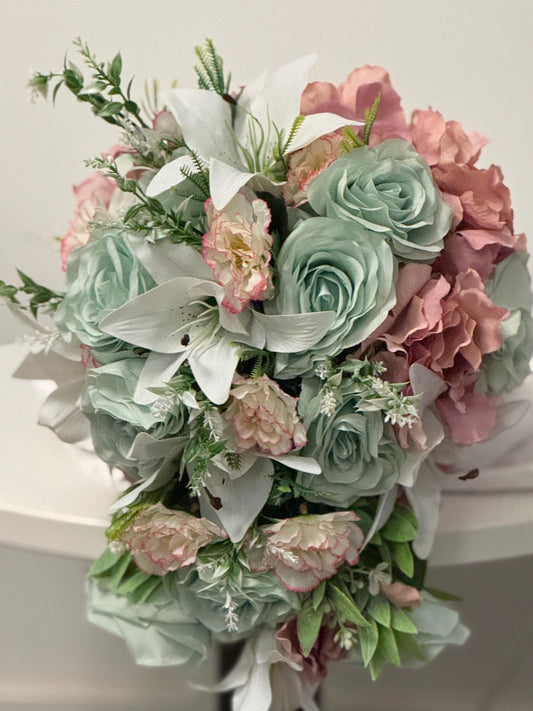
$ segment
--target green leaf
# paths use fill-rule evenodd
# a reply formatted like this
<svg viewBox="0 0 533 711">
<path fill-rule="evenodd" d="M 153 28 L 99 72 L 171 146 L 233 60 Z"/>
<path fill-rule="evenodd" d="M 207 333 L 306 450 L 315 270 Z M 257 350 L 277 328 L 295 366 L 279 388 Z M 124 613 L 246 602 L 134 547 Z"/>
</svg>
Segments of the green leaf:
<svg viewBox="0 0 533 711">
<path fill-rule="evenodd" d="M 91 577 L 99 577 L 114 567 L 118 562 L 121 557 L 114 554 L 107 548 L 93 563 L 88 574 Z"/>
<path fill-rule="evenodd" d="M 127 570 L 127 569 L 131 562 L 131 554 L 126 552 L 120 559 L 117 565 L 114 570 L 110 580 L 111 588 L 113 592 L 117 591 Z"/>
<path fill-rule="evenodd" d="M 404 506 L 397 506 L 386 524 L 381 531 L 383 538 L 389 541 L 396 542 L 405 542 L 412 541 L 416 536 L 418 525 L 416 518 L 412 512 Z"/>
<path fill-rule="evenodd" d="M 318 637 L 320 630 L 323 614 L 322 612 L 314 608 L 312 604 L 306 603 L 303 607 L 297 618 L 297 633 L 304 658 L 309 655 Z"/>
<path fill-rule="evenodd" d="M 122 69 L 122 60 L 120 51 L 114 58 L 110 65 L 109 70 L 109 75 L 112 81 L 115 86 L 120 86 L 120 81 Z"/>
<path fill-rule="evenodd" d="M 339 588 L 333 585 L 329 585 L 333 595 L 335 606 L 343 617 L 357 625 L 365 627 L 369 625 L 369 623 L 365 618 L 351 597 L 350 597 Z"/>
<path fill-rule="evenodd" d="M 463 599 L 451 593 L 446 592 L 439 589 L 426 587 L 425 590 L 429 593 L 434 597 L 441 600 L 446 601 L 459 602 Z"/>
<path fill-rule="evenodd" d="M 145 206 L 141 203 L 142 204 L 136 204 L 131 206 L 126 212 L 123 219 L 123 222 L 126 223 L 134 219 Z"/>
<path fill-rule="evenodd" d="M 120 583 L 116 590 L 116 593 L 122 595 L 127 595 L 134 591 L 148 580 L 153 577 L 140 570 L 131 576 L 126 578 L 124 581 Z"/>
<path fill-rule="evenodd" d="M 397 631 L 409 634 L 417 634 L 418 630 L 416 626 L 407 614 L 403 610 L 393 607 L 391 609 L 391 622 L 390 626 L 396 631 Z"/>
<path fill-rule="evenodd" d="M 423 649 L 413 635 L 397 631 L 396 630 L 395 635 L 398 648 L 401 658 L 405 661 L 413 659 L 416 659 L 423 662 L 427 661 L 427 656 Z"/>
<path fill-rule="evenodd" d="M 106 102 L 101 108 L 97 110 L 96 114 L 100 117 L 104 118 L 114 116 L 120 113 L 123 109 L 123 104 L 119 102 Z"/>
<path fill-rule="evenodd" d="M 378 651 L 383 656 L 387 663 L 391 663 L 397 666 L 401 666 L 401 661 L 397 644 L 394 632 L 390 628 L 379 626 L 379 632 Z"/>
<path fill-rule="evenodd" d="M 391 623 L 391 611 L 389 602 L 382 595 L 378 595 L 373 598 L 368 607 L 368 612 L 381 626 L 389 627 Z"/>
<path fill-rule="evenodd" d="M 369 623 L 367 627 L 359 627 L 359 635 L 360 645 L 364 666 L 367 667 L 371 660 L 377 648 L 379 636 L 378 627 L 376 623 L 373 619 L 368 619 Z"/>
<path fill-rule="evenodd" d="M 410 578 L 414 575 L 414 559 L 409 543 L 392 543 L 391 548 L 392 556 L 395 563 L 404 574 Z"/>
<path fill-rule="evenodd" d="M 136 115 L 139 113 L 139 109 L 138 105 L 134 101 L 128 100 L 124 103 L 124 108 L 130 113 Z"/>
<path fill-rule="evenodd" d="M 312 603 L 315 610 L 317 610 L 323 601 L 326 589 L 326 581 L 322 581 L 318 587 L 313 590 L 312 595 Z"/>
<path fill-rule="evenodd" d="M 156 576 L 150 576 L 150 578 L 140 585 L 133 591 L 128 594 L 129 599 L 136 604 L 142 604 L 148 600 L 151 596 L 163 583 L 163 579 Z"/>
<path fill-rule="evenodd" d="M 63 74 L 65 83 L 68 89 L 76 95 L 80 92 L 83 87 L 83 77 L 71 69 L 66 69 Z"/>
</svg>

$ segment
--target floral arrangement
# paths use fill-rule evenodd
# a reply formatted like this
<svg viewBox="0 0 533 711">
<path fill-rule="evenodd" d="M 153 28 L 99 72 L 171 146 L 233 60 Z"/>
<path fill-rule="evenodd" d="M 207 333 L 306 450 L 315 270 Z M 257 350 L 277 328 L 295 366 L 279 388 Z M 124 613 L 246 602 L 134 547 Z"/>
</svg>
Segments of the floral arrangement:
<svg viewBox="0 0 533 711">
<path fill-rule="evenodd" d="M 445 477 L 475 477 L 462 466 L 464 449 L 487 440 L 511 420 L 505 394 L 520 385 L 528 373 L 533 344 L 532 301 L 524 236 L 515 234 L 509 193 L 498 167 L 476 167 L 485 138 L 432 109 L 415 111 L 409 122 L 387 73 L 379 67 L 356 68 L 340 86 L 307 80 L 315 57 L 302 58 L 241 88 L 232 88 L 212 41 L 197 49 L 199 89 L 171 89 L 160 107 L 156 84 L 143 108 L 123 86 L 121 55 L 100 64 L 83 42 L 76 43 L 91 77 L 69 61 L 60 73 L 34 74 L 29 85 L 36 96 L 65 86 L 100 117 L 121 130 L 120 142 L 87 164 L 95 171 L 75 189 L 76 213 L 60 246 L 67 282 L 65 293 L 52 292 L 21 272 L 22 286 L 0 284 L 1 293 L 36 332 L 38 345 L 19 369 L 18 376 L 54 378 L 59 386 L 43 405 L 39 420 L 69 443 L 91 439 L 98 457 L 123 473 L 127 487 L 113 508 L 107 548 L 89 572 L 89 620 L 122 637 L 140 665 L 172 665 L 203 660 L 213 642 L 243 641 L 242 657 L 218 689 L 233 690 L 235 711 L 317 710 L 313 697 L 330 661 L 343 659 L 364 664 L 375 679 L 386 664 L 413 665 L 432 659 L 446 644 L 461 644 L 468 636 L 446 594 L 424 587 L 426 564 L 437 523 L 439 487 Z"/>
</svg>

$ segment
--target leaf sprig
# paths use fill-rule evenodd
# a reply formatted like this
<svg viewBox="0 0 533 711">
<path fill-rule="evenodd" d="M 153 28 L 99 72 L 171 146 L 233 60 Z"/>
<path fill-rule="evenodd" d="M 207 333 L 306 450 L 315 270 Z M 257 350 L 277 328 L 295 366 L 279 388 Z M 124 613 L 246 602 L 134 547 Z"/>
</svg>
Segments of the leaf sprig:
<svg viewBox="0 0 533 711">
<path fill-rule="evenodd" d="M 65 294 L 56 292 L 48 288 L 37 283 L 27 275 L 19 269 L 16 270 L 22 282 L 22 286 L 16 286 L 7 284 L 0 279 L 0 296 L 5 298 L 19 309 L 29 311 L 36 319 L 40 309 L 44 309 L 47 311 L 54 311 L 62 300 Z M 22 303 L 18 297 L 22 294 L 26 295 L 30 297 L 27 304 Z"/>
</svg>

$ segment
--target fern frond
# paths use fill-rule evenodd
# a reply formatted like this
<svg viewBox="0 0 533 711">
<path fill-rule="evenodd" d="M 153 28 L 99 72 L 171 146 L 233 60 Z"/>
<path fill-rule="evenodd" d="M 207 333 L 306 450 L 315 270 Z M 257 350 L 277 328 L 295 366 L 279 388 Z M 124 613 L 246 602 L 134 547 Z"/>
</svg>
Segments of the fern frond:
<svg viewBox="0 0 533 711">
<path fill-rule="evenodd" d="M 222 58 L 218 55 L 211 39 L 206 39 L 203 47 L 198 46 L 194 49 L 200 63 L 195 66 L 195 71 L 198 77 L 199 88 L 214 91 L 221 95 L 227 94 L 229 89 L 230 75 L 224 80 L 223 62 Z"/>
<path fill-rule="evenodd" d="M 365 145 L 369 144 L 370 135 L 379 109 L 381 98 L 381 93 L 378 93 L 375 99 L 371 108 L 365 110 L 365 123 L 363 131 L 363 141 Z"/>
<path fill-rule="evenodd" d="M 361 147 L 365 144 L 361 139 L 355 132 L 351 126 L 346 126 L 342 131 L 343 139 L 341 143 L 342 148 L 347 152 L 350 152 L 355 149 Z"/>
<path fill-rule="evenodd" d="M 305 118 L 305 115 L 299 115 L 294 120 L 286 140 L 281 149 L 281 154 L 283 155 L 287 152 L 295 137 Z M 280 138 L 283 136 L 280 132 Z"/>
</svg>

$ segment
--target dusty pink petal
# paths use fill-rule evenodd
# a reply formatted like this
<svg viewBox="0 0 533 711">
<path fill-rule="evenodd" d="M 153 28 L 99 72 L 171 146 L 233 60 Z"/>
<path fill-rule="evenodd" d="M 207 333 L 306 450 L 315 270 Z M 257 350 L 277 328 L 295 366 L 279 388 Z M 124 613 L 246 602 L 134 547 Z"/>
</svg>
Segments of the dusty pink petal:
<svg viewBox="0 0 533 711">
<path fill-rule="evenodd" d="M 336 629 L 332 629 L 326 625 L 322 626 L 314 646 L 308 656 L 304 658 L 298 638 L 297 629 L 297 617 L 293 617 L 278 630 L 276 634 L 278 641 L 286 656 L 292 661 L 303 666 L 303 672 L 312 683 L 320 683 L 327 675 L 327 666 L 329 662 L 342 660 L 346 656 L 346 652 L 335 641 Z"/>
<path fill-rule="evenodd" d="M 473 269 L 478 273 L 483 281 L 487 280 L 492 273 L 497 262 L 504 258 L 509 250 L 496 243 L 486 242 L 482 245 L 481 240 L 471 240 L 465 233 L 481 232 L 487 233 L 483 230 L 469 230 L 455 233 L 446 238 L 444 248 L 433 265 L 434 269 L 450 278 L 456 277 L 461 272 L 468 269 Z"/>
<path fill-rule="evenodd" d="M 496 410 L 494 404 L 484 394 L 473 392 L 466 392 L 459 403 L 454 403 L 452 399 L 446 395 L 442 396 L 436 401 L 439 412 L 449 429 L 450 436 L 453 441 L 465 445 L 470 445 L 488 439 L 495 425 L 496 419 Z"/>
<path fill-rule="evenodd" d="M 381 585 L 381 590 L 390 602 L 392 602 L 396 607 L 401 608 L 420 605 L 422 601 L 422 597 L 418 589 L 400 582 L 396 582 L 388 585 Z"/>
</svg>

